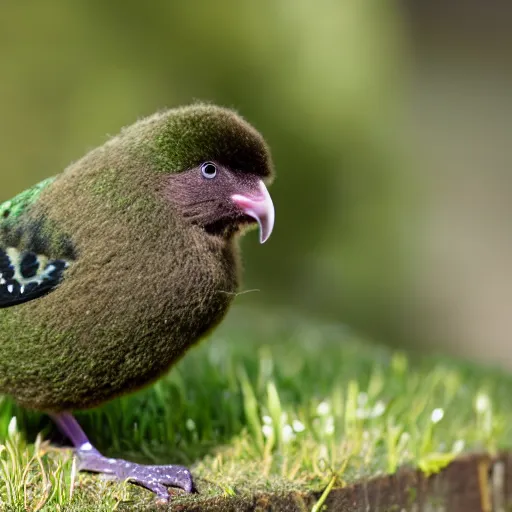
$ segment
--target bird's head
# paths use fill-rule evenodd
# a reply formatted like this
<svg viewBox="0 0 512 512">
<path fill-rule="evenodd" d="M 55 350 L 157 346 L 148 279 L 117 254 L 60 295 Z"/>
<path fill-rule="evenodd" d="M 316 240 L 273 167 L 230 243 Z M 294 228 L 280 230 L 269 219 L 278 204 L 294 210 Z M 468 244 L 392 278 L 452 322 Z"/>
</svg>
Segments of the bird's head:
<svg viewBox="0 0 512 512">
<path fill-rule="evenodd" d="M 184 220 L 202 228 L 211 235 L 230 238 L 247 226 L 259 225 L 261 243 L 265 242 L 272 232 L 274 221 L 274 207 L 266 186 L 271 181 L 273 172 L 270 154 L 263 138 L 252 126 L 231 110 L 211 105 L 197 104 L 160 113 L 145 121 L 151 135 L 146 139 L 151 141 L 143 150 L 149 150 L 153 167 L 160 174 L 163 194 Z"/>
</svg>

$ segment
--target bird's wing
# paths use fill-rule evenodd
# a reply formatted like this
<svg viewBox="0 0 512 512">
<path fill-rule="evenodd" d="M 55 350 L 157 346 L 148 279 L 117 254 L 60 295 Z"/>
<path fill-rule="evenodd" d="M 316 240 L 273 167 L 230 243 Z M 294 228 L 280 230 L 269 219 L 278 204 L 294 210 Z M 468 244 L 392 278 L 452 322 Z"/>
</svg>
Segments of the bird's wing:
<svg viewBox="0 0 512 512">
<path fill-rule="evenodd" d="M 63 280 L 65 269 L 70 265 L 71 257 L 55 257 L 55 250 L 45 240 L 44 231 L 44 219 L 33 220 L 29 218 L 27 214 L 31 207 L 37 200 L 42 190 L 52 182 L 54 178 L 50 178 L 23 192 L 11 200 L 0 204 L 0 308 L 8 307 L 23 303 L 43 296 L 53 290 Z M 67 244 L 59 243 L 61 248 Z M 66 251 L 59 250 L 63 255 Z"/>
<path fill-rule="evenodd" d="M 45 256 L 37 254 L 31 251 L 20 251 L 13 247 L 4 248 L 0 247 L 0 308 L 9 307 L 38 298 L 52 291 L 60 282 L 69 263 L 62 259 L 49 259 Z"/>
</svg>

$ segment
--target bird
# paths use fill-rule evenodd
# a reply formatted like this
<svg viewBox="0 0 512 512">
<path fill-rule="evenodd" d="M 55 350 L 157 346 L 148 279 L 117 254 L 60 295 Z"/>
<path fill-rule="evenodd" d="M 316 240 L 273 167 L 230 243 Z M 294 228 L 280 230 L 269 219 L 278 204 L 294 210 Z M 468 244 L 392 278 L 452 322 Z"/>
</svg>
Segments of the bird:
<svg viewBox="0 0 512 512">
<path fill-rule="evenodd" d="M 195 103 L 159 111 L 138 121 L 53 176 L 0 205 L 0 393 L 14 398 L 21 406 L 48 414 L 74 447 L 80 471 L 108 474 L 113 479 L 128 480 L 152 491 L 161 502 L 169 499 L 168 486 L 191 492 L 196 491 L 190 469 L 179 465 L 140 465 L 126 460 L 107 458 L 94 447 L 72 413 L 91 408 L 151 384 L 168 371 L 190 348 L 210 333 L 224 318 L 239 288 L 241 275 L 240 236 L 253 227 L 259 229 L 260 243 L 267 241 L 274 227 L 275 209 L 267 187 L 274 178 L 274 167 L 268 145 L 258 130 L 232 109 L 208 103 Z"/>
</svg>

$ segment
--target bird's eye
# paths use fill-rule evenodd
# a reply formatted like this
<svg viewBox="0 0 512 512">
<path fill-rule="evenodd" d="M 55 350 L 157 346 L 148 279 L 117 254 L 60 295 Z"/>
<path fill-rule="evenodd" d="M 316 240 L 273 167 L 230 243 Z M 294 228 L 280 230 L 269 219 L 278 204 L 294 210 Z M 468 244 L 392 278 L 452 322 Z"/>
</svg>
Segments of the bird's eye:
<svg viewBox="0 0 512 512">
<path fill-rule="evenodd" d="M 211 179 L 215 177 L 217 173 L 217 167 L 211 162 L 206 162 L 201 165 L 201 171 L 204 178 Z"/>
</svg>

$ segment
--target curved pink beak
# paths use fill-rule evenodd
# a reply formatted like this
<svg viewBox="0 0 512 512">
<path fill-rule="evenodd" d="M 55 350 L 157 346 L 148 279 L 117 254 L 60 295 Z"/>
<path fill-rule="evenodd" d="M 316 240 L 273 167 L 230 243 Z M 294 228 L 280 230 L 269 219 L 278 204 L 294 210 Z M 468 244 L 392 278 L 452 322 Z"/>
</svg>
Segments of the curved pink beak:
<svg viewBox="0 0 512 512">
<path fill-rule="evenodd" d="M 259 193 L 252 195 L 235 194 L 230 197 L 236 205 L 247 215 L 255 219 L 258 223 L 260 231 L 260 243 L 264 243 L 270 236 L 272 232 L 274 224 L 275 214 L 274 206 L 270 195 L 263 181 L 259 180 L 258 184 L 259 188 Z"/>
</svg>

